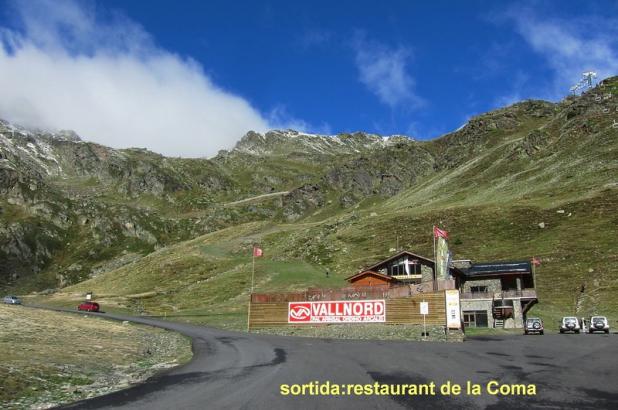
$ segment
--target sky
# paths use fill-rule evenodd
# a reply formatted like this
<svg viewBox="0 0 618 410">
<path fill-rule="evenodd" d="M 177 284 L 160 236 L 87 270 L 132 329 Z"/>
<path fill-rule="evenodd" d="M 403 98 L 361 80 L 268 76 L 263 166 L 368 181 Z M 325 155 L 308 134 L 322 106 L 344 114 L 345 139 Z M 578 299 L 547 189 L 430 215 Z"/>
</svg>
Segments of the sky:
<svg viewBox="0 0 618 410">
<path fill-rule="evenodd" d="M 0 0 L 0 118 L 28 127 L 75 130 L 83 139 L 118 148 L 141 147 L 170 156 L 199 157 L 215 155 L 220 149 L 230 149 L 247 131 L 291 128 L 310 133 L 327 134 L 361 131 L 386 135 L 402 134 L 421 140 L 431 139 L 457 129 L 473 116 L 526 99 L 561 100 L 586 70 L 597 71 L 599 79 L 618 74 L 618 1 L 464 1 L 337 1 L 190 1 Z"/>
</svg>

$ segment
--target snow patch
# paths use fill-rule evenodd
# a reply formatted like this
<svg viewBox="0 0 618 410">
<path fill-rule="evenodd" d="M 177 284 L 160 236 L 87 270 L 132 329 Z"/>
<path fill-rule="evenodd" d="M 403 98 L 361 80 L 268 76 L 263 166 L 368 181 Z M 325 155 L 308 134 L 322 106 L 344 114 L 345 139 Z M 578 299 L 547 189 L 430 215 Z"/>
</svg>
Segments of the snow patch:
<svg viewBox="0 0 618 410">
<path fill-rule="evenodd" d="M 460 131 L 461 130 L 467 126 L 469 122 L 468 121 L 466 122 L 455 130 L 454 132 Z"/>
</svg>

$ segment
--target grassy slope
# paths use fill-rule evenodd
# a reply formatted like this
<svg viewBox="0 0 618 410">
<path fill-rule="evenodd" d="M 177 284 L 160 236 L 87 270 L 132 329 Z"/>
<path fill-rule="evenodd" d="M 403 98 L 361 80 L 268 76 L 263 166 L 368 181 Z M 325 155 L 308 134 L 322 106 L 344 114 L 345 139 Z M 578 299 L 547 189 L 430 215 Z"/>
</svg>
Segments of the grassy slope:
<svg viewBox="0 0 618 410">
<path fill-rule="evenodd" d="M 97 298 L 107 306 L 155 314 L 175 315 L 195 321 L 242 329 L 251 272 L 250 244 L 257 241 L 264 246 L 267 255 L 256 262 L 256 291 L 272 291 L 288 289 L 302 289 L 308 286 L 341 286 L 345 284 L 343 278 L 361 266 L 388 255 L 398 234 L 402 247 L 431 256 L 431 225 L 439 222 L 452 232 L 451 246 L 456 256 L 484 260 L 539 257 L 544 261 L 537 274 L 540 303 L 534 311 L 547 319 L 555 320 L 563 314 L 571 314 L 578 285 L 587 284 L 578 315 L 602 312 L 618 319 L 618 306 L 614 297 L 618 289 L 618 281 L 613 273 L 616 268 L 615 239 L 608 231 L 608 227 L 616 226 L 617 196 L 615 190 L 608 190 L 591 199 L 561 205 L 555 209 L 529 205 L 457 207 L 415 213 L 409 210 L 386 212 L 364 210 L 316 224 L 286 225 L 259 223 L 246 224 L 207 235 L 154 253 L 132 264 L 69 288 L 54 297 L 54 301 L 75 303 L 87 291 L 94 291 Z M 326 266 L 332 267 L 333 274 L 327 279 L 324 273 Z M 538 227 L 539 221 L 546 224 L 544 230 Z"/>
<path fill-rule="evenodd" d="M 0 407 L 5 408 L 44 408 L 106 393 L 126 387 L 127 381 L 135 382 L 143 380 L 150 376 L 158 369 L 186 363 L 191 358 L 191 344 L 189 339 L 175 333 L 139 325 L 127 324 L 90 317 L 25 308 L 20 306 L 0 305 L 0 318 L 2 325 L 0 332 Z M 84 344 L 86 337 L 89 342 Z"/>
<path fill-rule="evenodd" d="M 253 242 L 261 243 L 267 255 L 256 263 L 256 291 L 268 291 L 304 288 L 308 286 L 342 286 L 344 278 L 363 266 L 387 256 L 399 237 L 400 247 L 431 256 L 431 225 L 439 224 L 451 232 L 451 247 L 456 257 L 477 260 L 524 259 L 539 255 L 544 262 L 536 274 L 540 303 L 532 312 L 552 321 L 565 314 L 587 315 L 597 313 L 610 315 L 615 326 L 618 317 L 616 236 L 617 216 L 618 134 L 611 126 L 611 117 L 599 115 L 600 107 L 590 102 L 591 96 L 585 96 L 573 103 L 564 102 L 551 118 L 526 115 L 525 106 L 506 119 L 519 125 L 506 130 L 500 128 L 473 135 L 475 140 L 459 144 L 456 133 L 423 145 L 431 153 L 458 159 L 456 166 L 445 166 L 413 187 L 386 201 L 370 199 L 348 210 L 329 208 L 294 224 L 256 222 L 241 224 L 157 251 L 139 261 L 64 290 L 52 298 L 55 303 L 73 303 L 91 289 L 103 303 L 123 309 L 184 316 L 192 320 L 239 328 L 243 326 L 251 268 L 250 249 Z M 327 268 L 334 272 L 329 279 L 323 274 Z M 609 88 L 618 86 L 615 78 Z"/>
</svg>

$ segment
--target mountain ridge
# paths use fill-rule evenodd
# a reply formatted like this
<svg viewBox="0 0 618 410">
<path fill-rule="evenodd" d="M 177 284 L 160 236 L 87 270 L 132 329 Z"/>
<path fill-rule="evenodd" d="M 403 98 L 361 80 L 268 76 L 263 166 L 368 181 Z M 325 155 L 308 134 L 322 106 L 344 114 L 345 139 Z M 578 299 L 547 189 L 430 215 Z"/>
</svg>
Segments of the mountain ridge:
<svg viewBox="0 0 618 410">
<path fill-rule="evenodd" d="M 208 159 L 167 157 L 142 149 L 113 149 L 98 144 L 45 134 L 19 133 L 19 128 L 0 121 L 0 287 L 24 291 L 59 288 L 93 278 L 109 278 L 147 257 L 207 234 L 222 238 L 226 265 L 236 276 L 244 263 L 238 255 L 253 240 L 234 236 L 255 225 L 255 237 L 271 245 L 279 267 L 290 261 L 301 261 L 313 273 L 316 265 L 330 268 L 336 279 L 358 267 L 357 262 L 385 255 L 387 239 L 399 235 L 406 244 L 426 253 L 425 244 L 403 233 L 403 227 L 412 224 L 406 231 L 419 234 L 420 224 L 448 224 L 470 235 L 480 235 L 473 227 L 461 224 L 472 216 L 486 219 L 515 238 L 529 238 L 517 225 L 545 222 L 550 230 L 537 228 L 539 236 L 549 232 L 548 243 L 554 243 L 574 227 L 589 232 L 580 218 L 558 219 L 544 210 L 563 206 L 579 210 L 584 202 L 599 213 L 594 222 L 611 221 L 604 210 L 616 207 L 610 198 L 617 185 L 616 133 L 605 110 L 616 111 L 615 99 L 596 101 L 600 86 L 580 96 L 569 97 L 558 103 L 529 100 L 471 118 L 462 128 L 434 140 L 419 141 L 403 136 L 382 137 L 362 132 L 327 137 L 288 130 L 246 134 L 233 148 Z M 510 238 L 497 231 L 487 238 L 498 249 L 520 255 Z M 498 257 L 461 236 L 463 251 L 491 257 Z M 212 272 L 208 261 L 201 269 L 188 261 L 177 272 Z M 603 81 L 604 90 L 618 94 L 618 76 Z M 269 239 L 268 229 L 278 232 L 287 240 Z M 148 278 L 136 273 L 143 283 L 141 291 L 147 292 Z M 611 259 L 603 258 L 604 270 L 616 265 Z M 310 284 L 300 277 L 291 287 Z M 599 286 L 613 286 L 611 279 L 602 279 Z M 561 267 L 553 266 L 552 270 L 568 276 Z M 564 233 L 551 233 L 555 223 Z M 537 222 L 525 222 L 526 213 Z M 241 292 L 240 282 L 231 288 Z M 580 255 L 579 251 L 570 249 L 570 255 Z"/>
</svg>

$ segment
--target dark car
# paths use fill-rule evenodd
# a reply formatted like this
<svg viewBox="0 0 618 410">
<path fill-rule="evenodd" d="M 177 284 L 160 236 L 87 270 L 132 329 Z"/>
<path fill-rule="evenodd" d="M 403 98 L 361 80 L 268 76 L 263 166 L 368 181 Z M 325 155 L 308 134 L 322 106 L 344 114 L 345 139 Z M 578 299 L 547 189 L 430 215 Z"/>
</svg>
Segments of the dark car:
<svg viewBox="0 0 618 410">
<path fill-rule="evenodd" d="M 544 334 L 544 329 L 542 320 L 539 318 L 528 318 L 525 323 L 524 326 L 524 333 L 527 335 L 533 333 L 539 334 L 542 335 Z"/>
<path fill-rule="evenodd" d="M 95 302 L 82 302 L 77 308 L 77 310 L 82 311 L 95 312 L 99 312 L 100 308 L 99 304 Z"/>
</svg>

